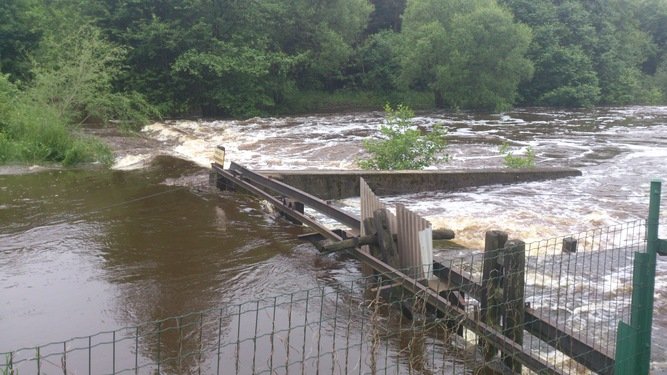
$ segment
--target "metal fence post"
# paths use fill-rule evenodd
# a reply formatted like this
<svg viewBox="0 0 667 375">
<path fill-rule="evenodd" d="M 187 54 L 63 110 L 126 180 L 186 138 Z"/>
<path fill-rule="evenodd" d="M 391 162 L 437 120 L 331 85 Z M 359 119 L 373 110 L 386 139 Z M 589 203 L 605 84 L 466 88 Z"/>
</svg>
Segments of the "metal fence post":
<svg viewBox="0 0 667 375">
<path fill-rule="evenodd" d="M 661 181 L 654 179 L 651 183 L 649 211 L 646 236 L 647 246 L 646 253 L 636 253 L 634 258 L 632 299 L 631 312 L 631 321 L 629 325 L 620 321 L 617 333 L 615 375 L 635 374 L 641 375 L 650 373 L 651 337 L 656 266 L 656 258 L 660 245 L 658 237 L 659 218 L 661 191 Z"/>
</svg>

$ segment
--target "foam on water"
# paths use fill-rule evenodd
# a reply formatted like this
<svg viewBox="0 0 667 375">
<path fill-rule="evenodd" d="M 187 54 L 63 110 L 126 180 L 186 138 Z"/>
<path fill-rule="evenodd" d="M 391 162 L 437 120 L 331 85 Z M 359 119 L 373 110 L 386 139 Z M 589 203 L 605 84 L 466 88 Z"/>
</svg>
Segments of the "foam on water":
<svg viewBox="0 0 667 375">
<path fill-rule="evenodd" d="M 645 215 L 646 197 L 649 179 L 667 173 L 667 166 L 662 162 L 667 154 L 667 125 L 664 120 L 667 113 L 667 107 L 632 107 L 616 109 L 583 111 L 519 111 L 497 115 L 455 114 L 441 113 L 417 116 L 414 122 L 421 128 L 427 129 L 438 123 L 447 126 L 450 161 L 430 168 L 477 168 L 502 167 L 503 161 L 497 146 L 509 141 L 515 155 L 521 155 L 529 146 L 535 150 L 537 164 L 541 166 L 571 166 L 581 168 L 585 176 L 554 181 L 482 188 L 454 193 L 433 193 L 400 197 L 395 200 L 430 218 L 435 224 L 454 228 L 463 244 L 479 246 L 480 233 L 489 228 L 503 228 L 526 240 L 539 239 L 640 218 Z M 209 166 L 216 145 L 225 145 L 227 152 L 227 163 L 234 161 L 256 169 L 355 169 L 356 160 L 364 157 L 362 140 L 379 136 L 379 126 L 383 121 L 380 112 L 355 114 L 274 118 L 255 118 L 243 121 L 169 121 L 148 126 L 142 131 L 163 144 L 162 153 L 193 161 L 204 167 Z M 117 161 L 116 169 L 140 168 L 150 157 L 146 155 L 131 155 Z"/>
<path fill-rule="evenodd" d="M 148 165 L 148 164 L 154 155 L 150 154 L 139 154 L 133 155 L 129 154 L 131 155 L 126 155 L 120 158 L 116 159 L 112 168 L 118 170 L 132 170 L 141 169 Z"/>
</svg>

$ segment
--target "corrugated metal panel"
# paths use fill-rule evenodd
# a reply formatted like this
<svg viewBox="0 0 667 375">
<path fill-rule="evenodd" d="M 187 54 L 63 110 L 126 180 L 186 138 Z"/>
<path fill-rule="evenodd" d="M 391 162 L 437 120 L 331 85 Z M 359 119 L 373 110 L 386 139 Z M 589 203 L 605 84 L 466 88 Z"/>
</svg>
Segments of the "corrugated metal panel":
<svg viewBox="0 0 667 375">
<path fill-rule="evenodd" d="M 363 221 L 367 218 L 373 217 L 373 213 L 378 209 L 387 209 L 386 205 L 382 203 L 369 187 L 363 178 L 360 178 L 361 213 L 362 235 L 366 233 L 363 232 Z M 388 210 L 388 216 L 390 228 L 392 233 L 396 233 L 397 226 L 395 214 Z"/>
<path fill-rule="evenodd" d="M 374 212 L 379 209 L 387 209 L 386 205 L 381 202 L 368 185 L 363 178 L 360 178 L 360 200 L 361 212 L 360 216 L 361 220 L 361 225 L 360 232 L 362 236 L 366 234 L 363 225 L 365 219 L 373 217 Z M 396 216 L 389 211 L 388 210 L 387 215 L 389 222 L 390 229 L 392 233 L 397 233 L 397 223 Z M 369 247 L 365 246 L 361 248 L 367 252 Z"/>
<path fill-rule="evenodd" d="M 432 228 L 431 223 L 399 204 L 396 208 L 396 215 L 388 211 L 389 224 L 392 233 L 396 233 L 398 238 L 397 248 L 398 248 L 401 269 L 408 270 L 417 278 L 429 278 L 432 274 L 433 255 L 432 238 Z M 360 232 L 362 236 L 366 234 L 362 224 L 365 219 L 373 217 L 373 213 L 378 209 L 387 209 L 362 178 L 360 182 L 361 212 L 361 224 Z M 368 252 L 368 247 L 364 245 L 363 250 Z"/>
<path fill-rule="evenodd" d="M 427 278 L 431 276 L 431 271 L 433 259 L 432 250 L 432 234 L 431 223 L 406 208 L 402 205 L 398 204 L 396 210 L 398 233 L 398 249 L 401 262 L 401 268 L 411 272 L 413 277 L 420 278 Z"/>
<path fill-rule="evenodd" d="M 363 226 L 363 222 L 367 219 L 373 217 L 373 212 L 378 209 L 385 208 L 386 207 L 373 192 L 367 184 L 363 178 L 360 178 L 360 195 L 361 203 L 360 201 L 361 211 L 360 217 L 361 219 L 361 225 L 360 232 L 363 236 L 366 234 Z"/>
<path fill-rule="evenodd" d="M 373 212 L 378 209 L 385 208 L 385 205 L 381 203 L 377 196 L 374 194 L 363 178 L 360 178 L 360 227 L 361 225 L 360 232 L 363 237 L 366 233 L 363 223 L 367 219 L 373 217 Z M 362 246 L 361 249 L 365 252 L 369 252 L 369 246 Z"/>
<path fill-rule="evenodd" d="M 429 280 L 433 275 L 433 250 L 432 227 L 429 221 L 429 227 L 419 232 L 420 244 L 421 256 L 421 260 L 423 272 L 423 276 Z"/>
</svg>

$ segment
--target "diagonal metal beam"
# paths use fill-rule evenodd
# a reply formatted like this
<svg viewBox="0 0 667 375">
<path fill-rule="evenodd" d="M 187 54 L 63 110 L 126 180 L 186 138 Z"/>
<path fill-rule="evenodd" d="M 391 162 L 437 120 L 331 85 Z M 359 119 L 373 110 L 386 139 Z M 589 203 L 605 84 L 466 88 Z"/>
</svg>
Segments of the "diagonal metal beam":
<svg viewBox="0 0 667 375">
<path fill-rule="evenodd" d="M 241 177 L 245 178 L 260 186 L 274 191 L 284 196 L 294 199 L 315 210 L 351 228 L 354 233 L 358 234 L 360 227 L 360 219 L 340 209 L 329 204 L 325 201 L 310 194 L 304 192 L 277 180 L 272 179 L 250 170 L 232 161 L 229 170 L 239 173 Z M 219 172 L 223 169 L 218 166 L 214 165 L 214 169 Z"/>
<path fill-rule="evenodd" d="M 268 201 L 280 211 L 296 220 L 303 222 L 326 238 L 336 241 L 342 240 L 342 238 L 331 230 L 317 222 L 312 218 L 288 207 L 278 199 L 264 191 L 243 180 L 240 176 L 223 169 L 215 164 L 211 167 L 218 173 L 230 182 Z"/>
</svg>

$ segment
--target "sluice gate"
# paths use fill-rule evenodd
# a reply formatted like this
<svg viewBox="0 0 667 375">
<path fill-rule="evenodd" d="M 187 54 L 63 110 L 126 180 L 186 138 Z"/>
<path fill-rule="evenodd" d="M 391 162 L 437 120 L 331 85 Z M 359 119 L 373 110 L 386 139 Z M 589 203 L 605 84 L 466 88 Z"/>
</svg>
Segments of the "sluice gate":
<svg viewBox="0 0 667 375">
<path fill-rule="evenodd" d="M 432 241 L 430 224 L 399 205 L 395 214 L 386 209 L 363 178 L 359 178 L 362 218 L 358 218 L 337 208 L 320 198 L 289 185 L 276 177 L 276 171 L 268 175 L 250 170 L 232 161 L 228 169 L 217 163 L 211 164 L 219 188 L 241 188 L 267 201 L 293 222 L 305 224 L 317 233 L 300 236 L 312 242 L 324 253 L 345 251 L 359 260 L 376 274 L 381 283 L 375 290 L 384 292 L 389 299 L 393 290 L 399 289 L 424 302 L 430 311 L 444 317 L 460 336 L 462 327 L 474 333 L 478 338 L 479 359 L 485 373 L 519 373 L 523 366 L 537 373 L 559 374 L 568 373 L 524 344 L 524 331 L 548 346 L 562 353 L 585 368 L 600 374 L 613 374 L 615 364 L 614 357 L 609 351 L 595 344 L 563 325 L 541 316 L 525 299 L 526 245 L 521 241 L 508 241 L 506 233 L 496 231 L 488 232 L 483 256 L 481 281 L 476 281 L 470 272 L 434 261 L 432 257 Z M 340 223 L 347 230 L 333 230 L 304 213 L 304 207 L 308 207 Z M 472 312 L 466 303 L 474 300 Z"/>
</svg>

